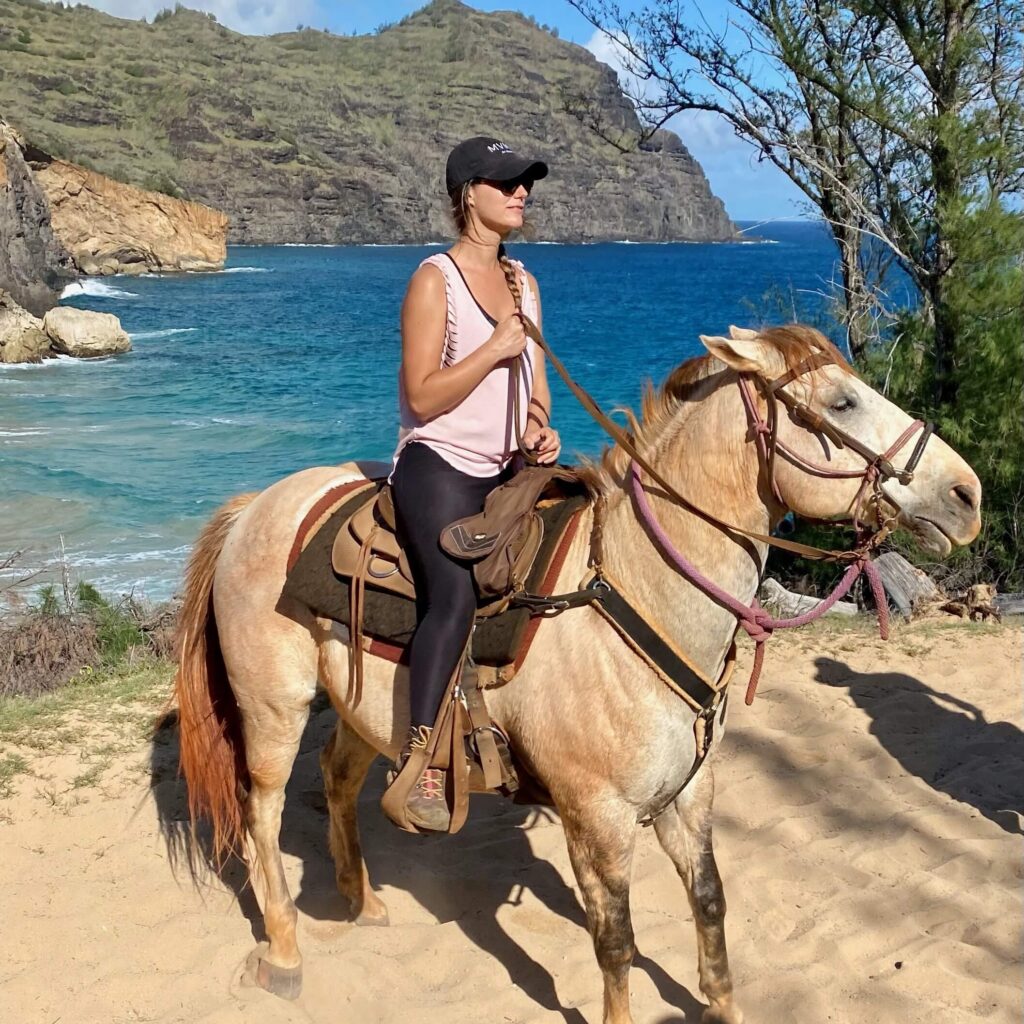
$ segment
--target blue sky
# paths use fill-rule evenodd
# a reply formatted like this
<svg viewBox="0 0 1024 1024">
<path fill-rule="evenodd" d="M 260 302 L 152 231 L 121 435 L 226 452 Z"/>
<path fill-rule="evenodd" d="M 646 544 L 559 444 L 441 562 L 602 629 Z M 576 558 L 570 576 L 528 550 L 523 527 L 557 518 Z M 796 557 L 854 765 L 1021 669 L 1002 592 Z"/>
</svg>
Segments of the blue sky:
<svg viewBox="0 0 1024 1024">
<path fill-rule="evenodd" d="M 805 215 L 801 205 L 802 195 L 782 173 L 766 162 L 758 163 L 755 150 L 737 137 L 718 115 L 694 111 L 677 117 L 670 124 L 705 170 L 714 193 L 722 199 L 731 218 L 739 220 L 790 219 Z M 239 32 L 258 34 L 294 31 L 299 24 L 346 34 L 372 32 L 383 23 L 393 22 L 425 5 L 426 0 L 184 0 L 184 6 L 213 13 L 219 22 Z M 564 0 L 470 0 L 470 6 L 486 11 L 515 9 L 559 30 L 560 36 L 584 46 L 614 66 L 614 55 L 607 41 Z M 88 5 L 122 18 L 149 19 L 161 9 L 174 6 L 174 0 L 90 0 Z M 728 0 L 700 0 L 700 10 L 711 22 L 724 19 L 729 9 Z M 636 0 L 619 0 L 622 10 L 639 9 L 644 5 Z"/>
</svg>

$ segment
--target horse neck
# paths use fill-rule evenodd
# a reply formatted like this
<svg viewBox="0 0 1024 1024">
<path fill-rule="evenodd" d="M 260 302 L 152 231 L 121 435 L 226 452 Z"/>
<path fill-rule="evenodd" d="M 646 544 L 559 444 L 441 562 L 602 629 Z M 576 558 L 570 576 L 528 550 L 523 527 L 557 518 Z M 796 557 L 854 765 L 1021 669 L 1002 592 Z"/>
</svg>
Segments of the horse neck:
<svg viewBox="0 0 1024 1024">
<path fill-rule="evenodd" d="M 700 400 L 683 402 L 658 438 L 638 438 L 638 447 L 658 472 L 684 496 L 721 521 L 753 531 L 768 533 L 771 515 L 758 489 L 759 466 L 755 446 L 746 442 L 747 422 L 735 383 L 716 386 Z M 610 492 L 605 533 L 605 565 L 640 611 L 701 670 L 713 678 L 718 676 L 738 625 L 736 617 L 681 575 L 640 521 L 630 490 L 629 472 Z M 767 546 L 750 541 L 741 544 L 702 518 L 662 496 L 657 485 L 650 481 L 646 494 L 655 516 L 677 551 L 684 555 L 704 576 L 747 605 L 757 593 Z"/>
</svg>

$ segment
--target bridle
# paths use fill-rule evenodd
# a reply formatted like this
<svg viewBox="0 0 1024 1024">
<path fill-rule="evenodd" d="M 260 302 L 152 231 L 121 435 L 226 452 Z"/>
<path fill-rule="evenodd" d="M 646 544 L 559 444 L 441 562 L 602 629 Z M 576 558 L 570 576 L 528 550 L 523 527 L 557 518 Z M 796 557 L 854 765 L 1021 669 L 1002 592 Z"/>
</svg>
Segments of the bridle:
<svg viewBox="0 0 1024 1024">
<path fill-rule="evenodd" d="M 851 505 L 851 518 L 860 542 L 875 548 L 889 531 L 900 510 L 899 504 L 882 490 L 882 485 L 892 478 L 904 486 L 910 483 L 930 437 L 934 432 L 934 424 L 915 419 L 884 452 L 877 452 L 784 390 L 787 385 L 824 366 L 836 363 L 832 356 L 819 352 L 773 380 L 741 373 L 738 383 L 749 424 L 754 434 L 760 463 L 772 496 L 785 509 L 787 504 L 779 489 L 775 473 L 776 458 L 780 454 L 803 472 L 829 479 L 863 478 Z M 795 418 L 839 447 L 851 449 L 865 460 L 865 469 L 842 470 L 807 460 L 779 439 L 778 434 L 780 400 Z M 895 468 L 892 461 L 919 430 L 921 434 L 903 470 Z M 873 510 L 876 522 L 873 531 L 859 517 L 867 505 Z M 761 415 L 754 394 L 755 386 L 766 401 L 766 415 Z M 893 516 L 883 517 L 882 499 L 895 509 Z"/>
</svg>

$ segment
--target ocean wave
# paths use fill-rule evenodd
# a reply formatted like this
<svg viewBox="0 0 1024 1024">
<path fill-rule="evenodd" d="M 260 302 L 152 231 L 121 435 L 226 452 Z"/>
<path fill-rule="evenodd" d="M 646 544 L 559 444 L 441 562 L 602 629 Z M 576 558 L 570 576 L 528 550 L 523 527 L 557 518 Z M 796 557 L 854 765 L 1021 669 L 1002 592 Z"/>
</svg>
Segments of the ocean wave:
<svg viewBox="0 0 1024 1024">
<path fill-rule="evenodd" d="M 54 356 L 50 356 L 38 363 L 23 363 L 0 365 L 0 380 L 15 381 L 17 375 L 22 373 L 50 369 L 60 365 L 77 364 L 96 364 L 107 363 L 115 361 L 114 356 L 96 357 L 77 357 L 65 354 L 59 354 Z"/>
<path fill-rule="evenodd" d="M 188 555 L 193 545 L 183 545 L 170 549 L 160 549 L 129 552 L 91 555 L 68 552 L 67 556 L 69 563 L 77 567 L 107 567 L 151 561 L 177 562 Z"/>
<path fill-rule="evenodd" d="M 137 294 L 111 285 L 102 280 L 94 279 L 88 279 L 69 283 L 63 290 L 60 297 L 62 299 L 74 296 L 83 295 L 104 298 L 123 298 L 138 297 Z"/>
<path fill-rule="evenodd" d="M 159 338 L 172 336 L 177 334 L 197 331 L 199 329 L 195 327 L 190 327 L 186 328 L 171 328 L 158 330 L 138 332 L 135 333 L 129 332 L 129 336 L 134 340 Z"/>
<path fill-rule="evenodd" d="M 172 426 L 184 427 L 192 429 L 199 429 L 208 427 L 212 425 L 240 425 L 241 421 L 231 418 L 215 416 L 199 419 L 193 418 L 179 419 L 171 421 Z"/>
<path fill-rule="evenodd" d="M 234 273 L 257 272 L 273 272 L 272 268 L 254 267 L 243 266 L 239 267 L 226 268 L 220 271 L 213 271 L 213 273 L 222 273 L 229 274 Z"/>
<path fill-rule="evenodd" d="M 50 433 L 48 429 L 42 428 L 4 429 L 0 428 L 0 438 L 11 437 L 38 436 Z"/>
</svg>

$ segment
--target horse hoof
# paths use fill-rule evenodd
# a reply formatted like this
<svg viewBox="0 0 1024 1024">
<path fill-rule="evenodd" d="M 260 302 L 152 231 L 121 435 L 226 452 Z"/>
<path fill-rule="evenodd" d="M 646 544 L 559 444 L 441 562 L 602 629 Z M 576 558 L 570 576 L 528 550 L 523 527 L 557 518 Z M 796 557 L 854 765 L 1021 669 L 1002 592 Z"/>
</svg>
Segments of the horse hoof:
<svg viewBox="0 0 1024 1024">
<path fill-rule="evenodd" d="M 300 994 L 302 987 L 302 965 L 292 968 L 288 968 L 275 965 L 264 959 L 260 959 L 256 972 L 255 978 L 256 982 L 260 987 L 274 995 L 287 1000 L 296 1000 Z"/>
<path fill-rule="evenodd" d="M 733 1003 L 724 1003 L 716 1005 L 712 1005 L 705 1009 L 701 1018 L 701 1024 L 743 1024 L 743 1014 Z"/>
<path fill-rule="evenodd" d="M 354 920 L 354 924 L 360 927 L 387 927 L 390 925 L 389 914 L 386 907 L 382 907 L 380 911 L 368 912 L 365 908 Z"/>
</svg>

